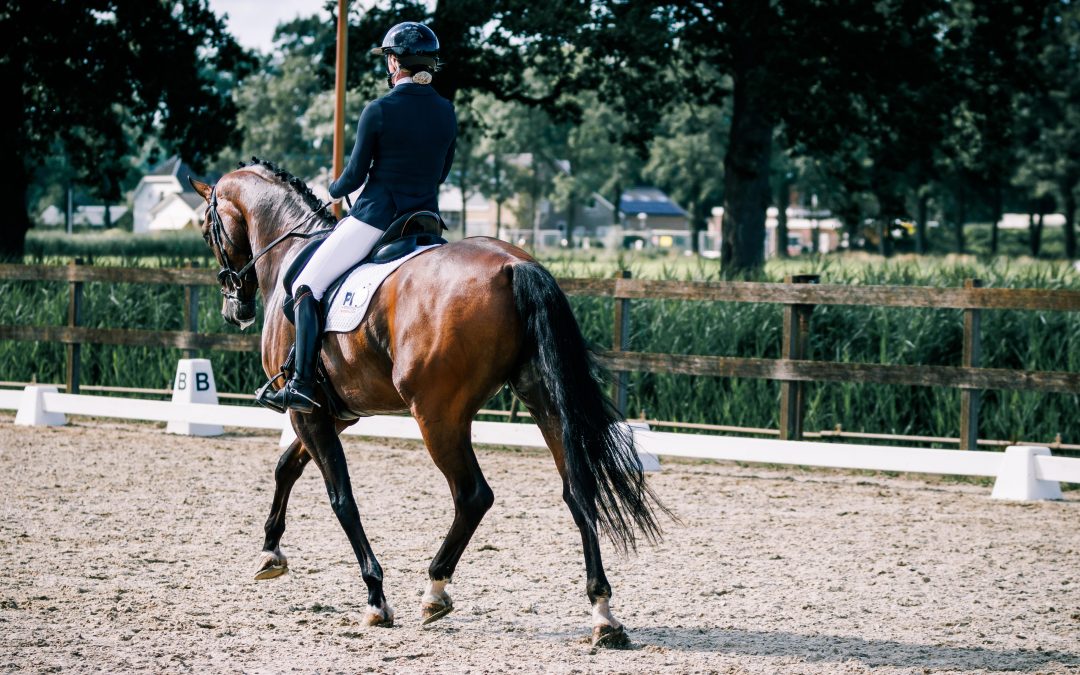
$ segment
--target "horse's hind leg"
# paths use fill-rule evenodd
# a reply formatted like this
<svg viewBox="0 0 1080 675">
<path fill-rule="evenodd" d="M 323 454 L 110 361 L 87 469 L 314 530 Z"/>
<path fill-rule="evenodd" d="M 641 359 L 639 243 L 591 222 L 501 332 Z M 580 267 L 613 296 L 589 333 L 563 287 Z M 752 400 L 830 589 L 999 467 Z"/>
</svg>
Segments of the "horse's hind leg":
<svg viewBox="0 0 1080 675">
<path fill-rule="evenodd" d="M 288 502 L 292 487 L 301 474 L 310 458 L 299 439 L 295 439 L 281 456 L 275 470 L 275 490 L 271 510 L 265 525 L 265 537 L 259 567 L 255 575 L 256 580 L 275 578 L 286 572 L 288 567 L 287 559 L 280 549 L 280 541 L 285 529 L 285 519 Z"/>
<path fill-rule="evenodd" d="M 482 473 L 472 448 L 470 424 L 468 419 L 447 426 L 444 419 L 437 424 L 430 422 L 421 414 L 414 410 L 431 457 L 447 480 L 455 506 L 455 515 L 449 531 L 429 567 L 429 586 L 421 601 L 421 617 L 423 624 L 428 624 L 448 614 L 453 608 L 451 598 L 445 590 L 467 545 L 482 519 L 493 503 L 494 496 Z"/>
<path fill-rule="evenodd" d="M 361 568 L 362 577 L 368 589 L 368 605 L 364 618 L 366 625 L 393 626 L 394 611 L 385 598 L 383 590 L 383 572 L 366 537 L 352 491 L 345 455 L 332 421 L 322 413 L 303 415 L 292 412 L 292 421 L 298 436 L 310 453 L 322 472 L 332 508 L 348 538 Z"/>
<path fill-rule="evenodd" d="M 548 411 L 542 395 L 537 388 L 527 386 L 528 378 L 522 378 L 514 387 L 515 392 L 526 405 L 539 427 L 552 454 L 562 480 L 563 488 L 562 495 L 580 532 L 583 546 L 587 580 L 586 591 L 592 607 L 593 636 L 592 641 L 594 646 L 619 648 L 629 646 L 629 639 L 622 624 L 612 614 L 610 608 L 611 588 L 604 570 L 595 523 L 590 522 L 572 497 L 565 464 L 565 452 L 561 437 L 561 425 L 559 419 Z"/>
</svg>

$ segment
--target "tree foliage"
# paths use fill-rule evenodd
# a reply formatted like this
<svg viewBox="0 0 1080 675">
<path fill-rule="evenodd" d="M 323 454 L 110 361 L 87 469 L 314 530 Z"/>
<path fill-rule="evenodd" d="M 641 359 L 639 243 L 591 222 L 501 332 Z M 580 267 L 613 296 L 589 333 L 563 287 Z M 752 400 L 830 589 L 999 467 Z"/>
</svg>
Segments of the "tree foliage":
<svg viewBox="0 0 1080 675">
<path fill-rule="evenodd" d="M 131 159 L 152 136 L 168 150 L 179 150 L 193 166 L 202 166 L 233 137 L 237 110 L 229 91 L 254 64 L 202 0 L 98 0 L 78 3 L 59 0 L 7 3 L 0 10 L 0 81 L 9 100 L 9 117 L 4 127 L 0 161 L 4 172 L 2 194 L 21 206 L 7 221 L 0 255 L 19 254 L 30 222 L 26 209 L 27 189 L 34 170 L 51 154 L 63 153 L 75 179 L 107 202 L 118 202 Z"/>
</svg>

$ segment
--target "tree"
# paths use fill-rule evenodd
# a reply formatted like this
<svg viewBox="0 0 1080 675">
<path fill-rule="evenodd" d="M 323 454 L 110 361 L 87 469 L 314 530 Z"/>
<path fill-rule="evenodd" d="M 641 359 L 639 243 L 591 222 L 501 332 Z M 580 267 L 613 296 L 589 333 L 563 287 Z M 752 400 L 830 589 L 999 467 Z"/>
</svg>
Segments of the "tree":
<svg viewBox="0 0 1080 675">
<path fill-rule="evenodd" d="M 950 2 L 942 19 L 941 53 L 951 75 L 952 96 L 956 101 L 941 158 L 952 183 L 962 193 L 953 197 L 962 207 L 957 213 L 966 216 L 970 202 L 980 202 L 991 221 L 991 253 L 996 253 L 998 246 L 998 223 L 1003 215 L 1005 192 L 1019 161 L 1017 138 L 1018 103 L 1022 92 L 1027 90 L 1035 73 L 1038 40 L 1048 1 L 983 0 L 979 2 Z M 957 247 L 961 253 L 964 245 L 963 221 L 956 221 Z"/>
<path fill-rule="evenodd" d="M 661 131 L 651 144 L 649 160 L 643 173 L 677 201 L 685 205 L 690 213 L 691 249 L 698 253 L 698 233 L 704 231 L 711 207 L 723 203 L 724 176 L 723 163 L 727 135 L 725 110 L 716 106 L 693 106 L 684 103 L 674 108 L 664 119 Z"/>
<path fill-rule="evenodd" d="M 202 166 L 234 136 L 236 108 L 229 91 L 254 64 L 202 0 L 136 2 L 132 0 L 97 0 L 83 3 L 43 0 L 36 2 L 7 3 L 0 11 L 0 82 L 8 101 L 9 119 L 5 124 L 0 145 L 0 193 L 8 203 L 20 205 L 5 220 L 6 235 L 0 243 L 0 257 L 20 256 L 30 221 L 26 210 L 29 181 L 36 166 L 52 151 L 61 150 L 81 183 L 95 190 L 106 202 L 118 200 L 120 187 L 129 167 L 125 163 L 150 135 L 158 136 L 169 149 L 180 151 L 193 166 Z"/>
<path fill-rule="evenodd" d="M 1076 226 L 1077 193 L 1080 188 L 1080 51 L 1080 6 L 1076 2 L 1051 2 L 1044 18 L 1045 31 L 1041 36 L 1036 85 L 1029 93 L 1024 110 L 1029 132 L 1024 165 L 1028 172 L 1028 184 L 1032 189 L 1031 196 L 1038 200 L 1053 192 L 1065 216 L 1064 237 L 1066 256 L 1072 260 L 1078 257 Z"/>
</svg>

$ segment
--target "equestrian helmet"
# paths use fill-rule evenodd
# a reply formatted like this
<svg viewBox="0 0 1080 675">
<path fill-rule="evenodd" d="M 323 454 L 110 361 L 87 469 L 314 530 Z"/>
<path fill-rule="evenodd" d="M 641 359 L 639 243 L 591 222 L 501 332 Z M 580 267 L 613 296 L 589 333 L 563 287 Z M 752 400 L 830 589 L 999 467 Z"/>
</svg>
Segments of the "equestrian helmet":
<svg viewBox="0 0 1080 675">
<path fill-rule="evenodd" d="M 437 59 L 440 48 L 438 39 L 433 31 L 425 25 L 415 22 L 403 22 L 394 26 L 386 33 L 381 46 L 371 50 L 372 54 L 385 56 L 396 55 L 403 65 L 427 65 L 433 68 L 437 65 Z"/>
</svg>

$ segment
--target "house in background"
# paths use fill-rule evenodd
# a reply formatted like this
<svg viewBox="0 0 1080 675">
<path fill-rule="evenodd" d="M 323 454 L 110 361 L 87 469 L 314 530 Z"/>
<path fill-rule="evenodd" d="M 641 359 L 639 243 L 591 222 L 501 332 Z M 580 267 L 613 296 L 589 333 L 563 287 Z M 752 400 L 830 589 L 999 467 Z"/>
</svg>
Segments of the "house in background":
<svg viewBox="0 0 1080 675">
<path fill-rule="evenodd" d="M 815 239 L 820 253 L 826 253 L 837 250 L 841 246 L 843 229 L 843 223 L 826 210 L 813 210 L 798 206 L 790 206 L 786 208 L 787 222 L 787 255 L 797 255 L 814 251 Z M 719 255 L 722 233 L 723 207 L 714 207 L 708 222 L 708 231 L 700 249 L 706 257 L 715 257 Z M 768 207 L 766 214 L 766 226 L 765 257 L 777 256 L 778 247 L 777 234 L 779 210 L 775 207 Z"/>
<path fill-rule="evenodd" d="M 101 205 L 81 205 L 73 207 L 72 214 L 72 226 L 77 227 L 105 227 L 106 223 L 115 224 L 117 220 L 128 212 L 128 207 L 120 205 L 105 206 Z M 64 210 L 54 205 L 50 205 L 39 215 L 39 221 L 42 225 L 50 227 L 63 227 L 66 221 Z M 108 208 L 108 219 L 106 219 L 106 208 Z"/>
<path fill-rule="evenodd" d="M 189 176 L 198 179 L 198 175 L 176 155 L 161 163 L 142 178 L 133 192 L 133 232 L 137 234 L 157 231 L 181 229 L 190 224 L 197 226 L 202 220 L 205 201 L 194 190 L 188 181 Z"/>
<path fill-rule="evenodd" d="M 497 237 L 496 227 L 499 217 L 495 201 L 486 197 L 476 190 L 468 196 L 463 215 L 462 193 L 458 186 L 445 183 L 440 186 L 438 197 L 439 211 L 450 233 L 456 233 L 460 236 L 482 236 Z M 504 227 L 513 224 L 513 216 L 505 201 L 502 206 L 501 220 Z M 465 229 L 462 233 L 462 220 L 464 214 Z"/>
<path fill-rule="evenodd" d="M 182 229 L 186 227 L 199 227 L 203 219 L 206 203 L 202 196 L 194 192 L 181 192 L 167 195 L 156 205 L 150 209 L 150 219 L 147 231 L 151 232 Z"/>
<path fill-rule="evenodd" d="M 649 186 L 639 186 L 627 190 L 622 193 L 620 201 L 620 209 L 624 215 L 623 220 L 623 246 L 640 248 L 645 246 L 666 249 L 691 249 L 688 213 L 660 189 Z"/>
</svg>

